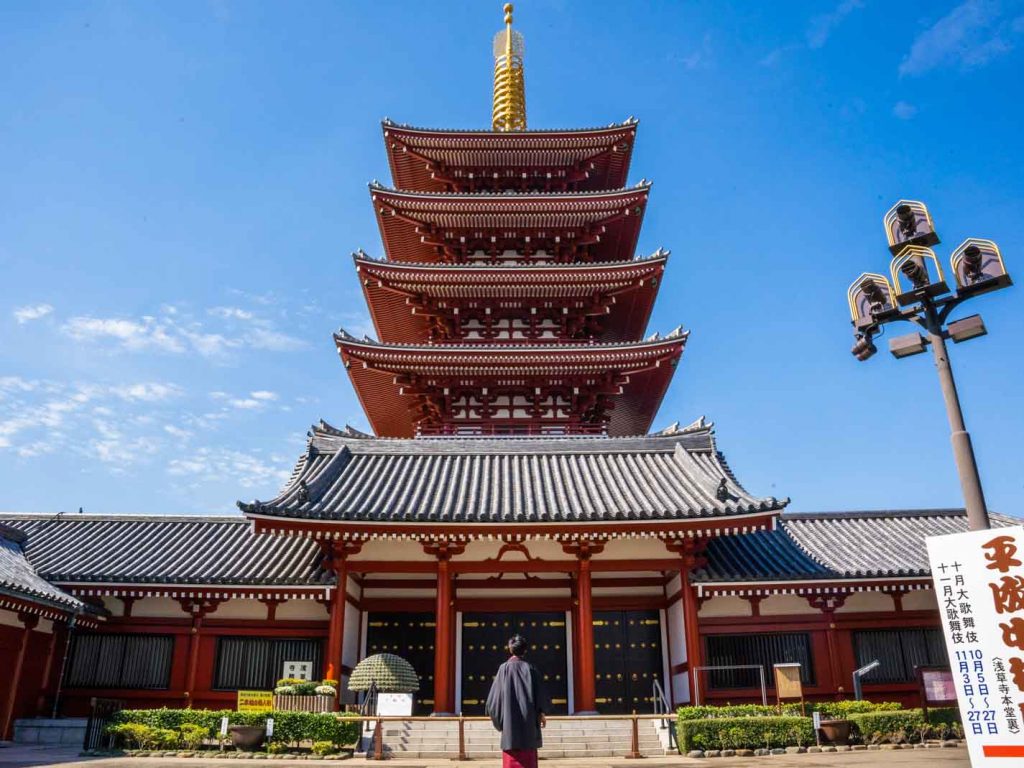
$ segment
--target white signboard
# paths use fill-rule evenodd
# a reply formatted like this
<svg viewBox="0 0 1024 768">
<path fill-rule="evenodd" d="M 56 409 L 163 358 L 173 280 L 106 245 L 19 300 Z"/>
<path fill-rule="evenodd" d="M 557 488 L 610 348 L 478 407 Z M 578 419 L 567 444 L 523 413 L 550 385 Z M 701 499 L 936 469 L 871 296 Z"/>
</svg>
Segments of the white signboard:
<svg viewBox="0 0 1024 768">
<path fill-rule="evenodd" d="M 287 678 L 308 681 L 312 680 L 312 662 L 306 661 L 285 661 L 283 665 L 283 672 L 282 677 Z"/>
<path fill-rule="evenodd" d="M 953 678 L 969 749 L 971 764 L 975 767 L 1021 765 L 1024 758 L 1024 527 L 1016 526 L 929 538 L 926 542 Z"/>
<path fill-rule="evenodd" d="M 413 696 L 411 693 L 382 693 L 377 693 L 377 714 L 383 716 L 412 716 Z"/>
</svg>

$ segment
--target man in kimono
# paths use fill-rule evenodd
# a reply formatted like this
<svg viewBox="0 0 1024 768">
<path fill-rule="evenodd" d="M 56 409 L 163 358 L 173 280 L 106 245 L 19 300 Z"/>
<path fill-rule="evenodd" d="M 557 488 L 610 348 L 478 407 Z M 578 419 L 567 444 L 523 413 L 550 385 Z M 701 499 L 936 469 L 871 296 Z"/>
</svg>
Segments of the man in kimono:
<svg viewBox="0 0 1024 768">
<path fill-rule="evenodd" d="M 541 675 L 535 667 L 524 660 L 528 647 L 526 640 L 520 634 L 509 639 L 508 648 L 511 657 L 499 667 L 486 702 L 486 714 L 491 718 L 495 728 L 501 732 L 501 749 L 503 753 L 503 768 L 537 768 L 538 749 L 542 744 L 541 730 L 546 724 Z"/>
</svg>

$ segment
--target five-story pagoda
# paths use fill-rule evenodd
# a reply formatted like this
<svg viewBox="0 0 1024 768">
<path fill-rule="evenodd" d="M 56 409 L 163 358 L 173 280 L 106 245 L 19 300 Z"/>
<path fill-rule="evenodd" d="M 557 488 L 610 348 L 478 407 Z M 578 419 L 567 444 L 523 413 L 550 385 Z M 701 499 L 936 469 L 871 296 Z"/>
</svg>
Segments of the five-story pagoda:
<svg viewBox="0 0 1024 768">
<path fill-rule="evenodd" d="M 379 339 L 335 333 L 336 345 L 376 437 L 320 424 L 286 487 L 274 501 L 240 504 L 258 531 L 320 539 L 327 564 L 337 575 L 325 655 L 325 674 L 343 677 L 362 655 L 382 649 L 407 657 L 422 677 L 421 699 L 434 713 L 479 712 L 505 636 L 520 629 L 545 653 L 544 670 L 557 712 L 647 710 L 654 681 L 664 684 L 674 702 L 687 700 L 700 653 L 696 619 L 699 602 L 689 576 L 712 536 L 772 528 L 785 502 L 751 496 L 733 478 L 705 421 L 648 435 L 688 336 L 682 330 L 643 338 L 668 254 L 633 258 L 651 185 L 626 183 L 637 127 L 635 119 L 598 129 L 526 130 L 522 37 L 513 29 L 511 4 L 496 39 L 493 130 L 434 130 L 382 123 L 393 187 L 369 186 L 386 258 L 355 254 L 355 266 Z"/>
</svg>

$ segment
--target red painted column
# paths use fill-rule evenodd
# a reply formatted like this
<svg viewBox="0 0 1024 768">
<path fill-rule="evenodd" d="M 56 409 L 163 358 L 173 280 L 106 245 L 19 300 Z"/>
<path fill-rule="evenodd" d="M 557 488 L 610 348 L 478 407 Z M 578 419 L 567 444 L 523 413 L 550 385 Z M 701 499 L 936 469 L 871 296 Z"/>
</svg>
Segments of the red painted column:
<svg viewBox="0 0 1024 768">
<path fill-rule="evenodd" d="M 698 621 L 699 603 L 695 587 L 691 584 L 690 575 L 690 567 L 687 563 L 688 558 L 684 557 L 684 566 L 680 572 L 681 579 L 684 620 L 690 699 L 691 704 L 696 705 L 700 704 L 696 682 L 697 668 L 703 664 L 701 642 Z"/>
<path fill-rule="evenodd" d="M 47 654 L 42 679 L 36 704 L 37 716 L 46 716 L 50 714 L 47 707 L 47 701 L 52 687 L 55 661 L 58 651 L 63 645 L 63 641 L 66 635 L 66 625 L 55 620 L 52 622 L 50 638 L 47 647 Z"/>
<path fill-rule="evenodd" d="M 453 675 L 452 662 L 454 651 L 452 617 L 452 580 L 449 556 L 443 553 L 438 555 L 435 618 L 435 646 L 434 691 L 434 715 L 450 714 L 454 713 L 452 690 Z"/>
<path fill-rule="evenodd" d="M 32 631 L 38 623 L 38 617 L 27 613 L 19 613 L 18 617 L 24 627 L 22 632 L 17 653 L 12 666 L 7 668 L 11 675 L 11 686 L 0 723 L 0 739 L 8 740 L 12 737 L 12 728 L 17 698 L 19 692 L 26 653 Z"/>
<path fill-rule="evenodd" d="M 575 701 L 576 714 L 596 713 L 595 674 L 591 566 L 589 553 L 581 552 L 578 557 L 577 589 L 578 609 L 578 651 L 579 687 L 574 697 Z"/>
<path fill-rule="evenodd" d="M 347 589 L 348 573 L 347 562 L 339 557 L 334 563 L 333 568 L 336 574 L 336 587 L 331 596 L 329 624 L 327 645 L 324 663 L 324 679 L 340 681 L 342 670 L 343 648 L 347 599 Z"/>
</svg>

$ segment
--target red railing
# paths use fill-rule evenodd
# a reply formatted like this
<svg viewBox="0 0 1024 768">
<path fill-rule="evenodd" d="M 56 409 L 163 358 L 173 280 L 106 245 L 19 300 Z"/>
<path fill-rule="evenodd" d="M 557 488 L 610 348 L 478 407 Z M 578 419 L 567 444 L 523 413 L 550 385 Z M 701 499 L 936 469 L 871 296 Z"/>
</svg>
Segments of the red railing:
<svg viewBox="0 0 1024 768">
<path fill-rule="evenodd" d="M 521 423 L 448 424 L 417 426 L 416 437 L 489 437 L 586 436 L 607 436 L 607 426 L 603 424 L 561 424 Z"/>
</svg>

